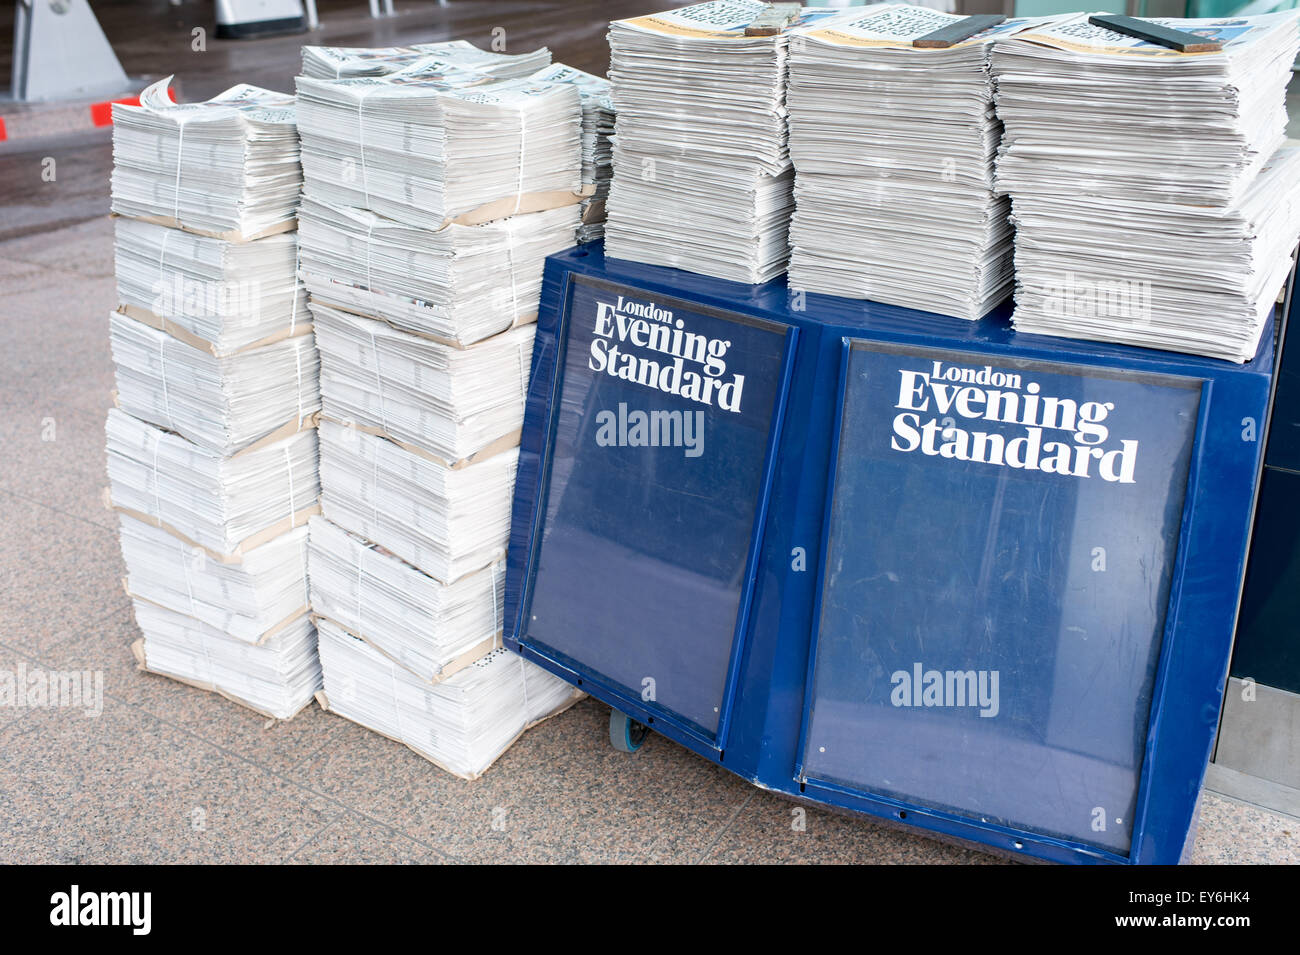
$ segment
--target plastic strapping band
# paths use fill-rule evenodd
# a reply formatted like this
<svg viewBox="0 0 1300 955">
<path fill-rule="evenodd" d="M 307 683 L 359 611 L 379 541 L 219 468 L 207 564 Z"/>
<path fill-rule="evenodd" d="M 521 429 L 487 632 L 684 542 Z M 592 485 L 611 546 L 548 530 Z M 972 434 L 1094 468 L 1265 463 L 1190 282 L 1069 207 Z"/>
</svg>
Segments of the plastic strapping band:
<svg viewBox="0 0 1300 955">
<path fill-rule="evenodd" d="M 291 291 L 292 297 L 291 313 L 289 331 L 289 336 L 293 337 L 296 326 L 296 314 L 298 307 L 300 278 L 299 273 L 301 266 L 300 248 L 295 254 L 295 264 Z"/>
<path fill-rule="evenodd" d="M 524 659 L 521 655 L 517 655 L 521 680 L 521 686 L 523 701 L 523 723 L 525 727 L 531 721 L 531 711 L 528 698 L 527 679 L 526 663 Z"/>
<path fill-rule="evenodd" d="M 358 549 L 357 562 L 356 629 L 357 634 L 363 634 L 363 600 L 362 596 L 363 580 L 363 564 L 366 552 L 366 548 L 363 544 L 352 542 Z"/>
<path fill-rule="evenodd" d="M 153 440 L 153 468 L 152 472 L 153 488 L 155 496 L 155 516 L 159 523 L 163 523 L 163 517 L 161 509 L 159 462 L 159 451 L 161 443 L 161 432 L 151 429 L 149 433 Z"/>
<path fill-rule="evenodd" d="M 502 619 L 501 610 L 498 602 L 497 595 L 498 564 L 495 560 L 491 567 L 492 575 L 492 590 L 493 612 L 492 632 L 494 636 L 497 630 L 502 628 Z"/>
<path fill-rule="evenodd" d="M 288 485 L 289 514 L 291 522 L 291 529 L 296 528 L 296 514 L 295 503 L 296 499 L 294 487 L 292 460 L 288 444 L 286 443 L 283 449 L 286 462 Z"/>
<path fill-rule="evenodd" d="M 177 430 L 170 409 L 169 393 L 167 385 L 165 350 L 168 336 L 164 333 L 160 333 L 159 345 L 160 351 L 160 378 L 164 401 L 164 411 L 170 430 Z"/>
<path fill-rule="evenodd" d="M 165 256 L 168 243 L 172 235 L 174 230 L 167 228 L 164 232 L 160 248 L 160 253 L 158 263 L 158 285 L 165 286 L 164 276 L 165 264 Z M 179 302 L 171 302 L 168 310 L 174 313 L 179 313 L 183 304 Z M 173 282 L 173 291 L 176 284 Z"/>
<path fill-rule="evenodd" d="M 367 291 L 374 292 L 371 271 L 372 243 L 372 236 L 374 227 L 377 217 L 372 216 L 368 224 L 366 240 L 366 287 Z"/>
<path fill-rule="evenodd" d="M 376 88 L 370 87 L 362 90 L 358 98 L 358 120 L 359 152 L 361 168 L 363 191 L 365 199 L 364 206 L 368 209 L 371 205 L 368 185 L 368 178 L 365 153 L 364 118 L 364 106 L 366 96 Z"/>
<path fill-rule="evenodd" d="M 516 275 L 514 255 L 514 237 L 513 220 L 508 219 L 502 224 L 505 230 L 507 243 L 507 254 L 512 304 L 511 319 L 511 324 L 518 320 L 519 314 L 519 301 L 517 291 Z"/>
<path fill-rule="evenodd" d="M 374 354 L 376 385 L 381 421 L 381 427 L 385 434 L 389 433 L 387 426 L 386 414 L 380 365 L 380 356 L 374 326 L 368 329 Z M 372 322 L 378 321 L 373 319 L 363 319 Z"/>
<path fill-rule="evenodd" d="M 512 214 L 517 214 L 521 208 L 523 193 L 525 147 L 526 139 L 526 116 L 525 109 L 522 104 L 518 109 L 520 121 L 520 140 L 516 197 L 516 205 Z"/>
<path fill-rule="evenodd" d="M 176 174 L 174 182 L 174 201 L 173 218 L 177 225 L 181 224 L 179 213 L 179 190 L 181 182 L 182 159 L 185 122 L 184 118 L 178 118 L 177 163 Z"/>
<path fill-rule="evenodd" d="M 302 349 L 299 343 L 295 342 L 296 382 L 297 401 L 298 411 L 298 427 L 301 431 L 301 425 L 304 417 L 302 375 L 301 361 L 302 355 Z"/>
<path fill-rule="evenodd" d="M 191 616 L 197 617 L 196 603 L 194 597 L 190 569 L 190 562 L 199 552 L 197 548 L 191 549 L 178 542 L 181 553 L 181 561 L 184 572 L 185 581 L 189 599 Z"/>
</svg>

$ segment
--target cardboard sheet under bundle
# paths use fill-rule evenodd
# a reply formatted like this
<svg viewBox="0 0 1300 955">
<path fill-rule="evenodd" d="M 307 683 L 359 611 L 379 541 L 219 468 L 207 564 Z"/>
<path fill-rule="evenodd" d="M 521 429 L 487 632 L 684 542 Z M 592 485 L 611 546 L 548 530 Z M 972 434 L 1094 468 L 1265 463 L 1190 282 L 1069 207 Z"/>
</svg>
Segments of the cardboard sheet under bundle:
<svg viewBox="0 0 1300 955">
<path fill-rule="evenodd" d="M 790 116 L 790 152 L 796 171 L 789 274 L 790 288 L 878 301 L 972 320 L 980 318 L 1009 297 L 1012 284 L 1012 231 L 1007 219 L 1010 201 L 993 193 L 993 167 L 999 136 L 987 59 L 996 40 L 1025 28 L 1031 21 L 1009 19 L 948 48 L 916 48 L 913 40 L 963 20 L 960 16 L 903 4 L 882 4 L 850 9 L 791 34 L 787 106 Z"/>
<path fill-rule="evenodd" d="M 316 649 L 317 635 L 311 619 L 306 613 L 260 644 L 248 644 L 193 618 L 137 599 L 134 614 L 144 637 L 133 649 L 142 668 L 215 692 L 275 719 L 289 719 L 306 706 L 323 684 Z"/>
<path fill-rule="evenodd" d="M 319 699 L 326 708 L 402 743 L 449 772 L 466 779 L 476 779 L 530 726 L 564 709 L 581 697 L 568 683 L 503 648 L 491 652 L 439 684 L 428 683 L 329 620 L 319 619 L 320 655 L 325 687 Z"/>
<path fill-rule="evenodd" d="M 312 609 L 428 682 L 441 681 L 500 645 L 502 621 L 505 567 L 500 559 L 449 584 L 428 576 L 390 552 L 318 516 L 311 519 L 310 564 Z"/>
<path fill-rule="evenodd" d="M 216 453 L 230 455 L 265 436 L 287 420 L 303 421 L 319 410 L 319 357 L 310 330 L 258 347 L 219 357 L 121 312 L 110 314 L 110 342 L 115 368 L 117 405 L 132 415 L 183 436 L 197 445 Z"/>
<path fill-rule="evenodd" d="M 129 595 L 191 617 L 240 641 L 260 644 L 311 608 L 307 583 L 307 528 L 304 524 L 250 550 L 237 561 L 227 563 L 210 558 L 205 550 L 183 541 L 173 533 L 125 514 L 120 515 L 121 548 L 128 573 L 125 583 Z"/>
<path fill-rule="evenodd" d="M 380 545 L 429 576 L 450 583 L 490 565 L 502 555 L 508 538 L 512 490 L 519 452 L 517 446 L 456 469 L 433 458 L 358 429 L 324 419 L 320 422 L 321 511 L 328 520 Z"/>
<path fill-rule="evenodd" d="M 213 353 L 224 356 L 275 336 L 290 337 L 310 322 L 305 293 L 296 277 L 297 238 L 294 232 L 281 233 L 251 242 L 231 242 L 133 219 L 114 219 L 118 302 L 135 312 L 146 312 L 166 321 L 174 336 L 188 334 Z"/>
<path fill-rule="evenodd" d="M 464 347 L 536 318 L 545 256 L 572 246 L 579 213 L 575 205 L 468 226 L 451 224 L 434 231 L 397 223 L 363 209 L 331 206 L 307 197 L 300 210 L 301 269 L 314 301 L 382 319 L 390 325 Z"/>
<path fill-rule="evenodd" d="M 521 427 L 535 326 L 521 326 L 462 349 L 392 328 L 384 322 L 311 303 L 322 360 L 321 397 L 324 417 L 377 429 L 399 441 L 424 450 L 449 463 L 466 459 Z"/>
<path fill-rule="evenodd" d="M 249 239 L 291 227 L 302 181 L 293 97 L 242 83 L 203 103 L 175 104 L 168 93 L 169 77 L 145 89 L 137 106 L 113 103 L 113 138 L 112 211 L 124 216 L 155 219 L 163 223 L 228 238 Z"/>
<path fill-rule="evenodd" d="M 436 231 L 450 221 L 484 210 L 477 222 L 581 201 L 581 115 L 579 93 L 573 85 L 515 79 L 492 83 L 491 77 L 419 62 L 409 69 L 385 76 L 330 80 L 297 77 L 298 115 L 306 196 L 335 205 L 365 208 L 396 221 Z"/>
<path fill-rule="evenodd" d="M 222 562 L 234 560 L 284 533 L 304 524 L 316 509 L 319 490 L 317 437 L 315 427 L 298 428 L 298 422 L 289 422 L 282 435 L 276 433 L 228 458 L 197 446 L 176 434 L 162 430 L 116 409 L 109 410 L 106 428 L 110 501 L 114 507 L 148 523 L 163 527 Z"/>
<path fill-rule="evenodd" d="M 1285 91 L 1300 44 L 1300 12 L 1217 19 L 1159 19 L 1161 24 L 1223 44 L 1219 52 L 1183 53 L 1090 24 L 1085 13 L 1060 19 L 995 43 L 991 66 L 997 87 L 996 109 L 1005 127 L 995 187 L 1011 197 L 1015 230 L 1016 306 L 1012 322 L 1023 331 L 1147 346 L 1244 362 L 1255 355 L 1300 230 L 1300 155 L 1282 145 L 1286 128 Z"/>
</svg>

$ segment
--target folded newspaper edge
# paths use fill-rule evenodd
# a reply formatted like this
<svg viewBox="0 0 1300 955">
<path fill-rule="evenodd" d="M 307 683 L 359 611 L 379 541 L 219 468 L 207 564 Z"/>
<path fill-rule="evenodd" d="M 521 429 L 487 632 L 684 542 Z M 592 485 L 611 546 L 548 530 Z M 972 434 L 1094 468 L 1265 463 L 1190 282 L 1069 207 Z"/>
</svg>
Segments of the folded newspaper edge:
<svg viewBox="0 0 1300 955">
<path fill-rule="evenodd" d="M 343 421 L 321 414 L 319 420 L 328 421 L 340 427 L 353 429 L 387 441 L 412 454 L 451 470 L 460 470 L 515 448 L 520 444 L 522 428 L 510 432 L 494 440 L 469 456 L 455 461 L 448 461 L 428 450 L 398 439 L 378 427 L 347 421 Z"/>
<path fill-rule="evenodd" d="M 502 749 L 491 761 L 479 771 L 467 774 L 458 771 L 424 753 L 407 743 L 389 734 L 361 723 L 331 708 L 325 689 L 316 691 L 315 698 L 323 711 L 334 714 L 368 730 L 406 747 L 420 757 L 448 773 L 466 781 L 474 781 L 484 775 L 523 735 L 536 726 L 564 712 L 587 696 L 586 692 L 574 688 L 566 701 L 549 713 L 525 725 Z"/>
<path fill-rule="evenodd" d="M 252 233 L 244 234 L 238 230 L 229 230 L 222 232 L 201 229 L 185 225 L 172 217 L 153 215 L 145 215 L 127 216 L 118 212 L 111 212 L 109 218 L 128 218 L 201 236 L 233 242 L 244 243 L 291 231 L 297 231 L 297 221 L 296 217 Z"/>
<path fill-rule="evenodd" d="M 486 339 L 477 339 L 471 342 L 464 342 L 403 326 L 378 313 L 382 311 L 418 311 L 426 306 L 383 292 L 364 289 L 338 282 L 324 275 L 304 270 L 299 273 L 305 283 L 313 304 L 323 305 L 351 315 L 382 322 L 398 332 L 461 350 L 473 347 Z M 500 334 L 522 326 L 536 323 L 539 313 L 534 312 L 517 317 L 510 325 L 493 334 Z M 354 298 L 356 301 L 343 302 L 344 298 Z"/>
<path fill-rule="evenodd" d="M 220 351 L 214 343 L 200 337 L 190 330 L 152 312 L 134 305 L 122 304 L 115 310 L 120 314 L 170 336 L 197 350 L 206 352 L 214 357 L 225 358 L 277 343 L 284 340 L 312 333 L 314 328 L 309 309 L 304 309 L 304 316 L 301 322 L 296 321 L 282 330 L 227 352 Z"/>
<path fill-rule="evenodd" d="M 262 646 L 271 639 L 304 615 L 311 615 L 310 605 L 303 605 L 264 632 L 254 641 L 249 645 L 256 646 Z M 183 613 L 156 601 L 132 592 L 129 585 L 129 579 L 124 577 L 122 581 L 123 588 L 127 596 L 133 601 L 138 601 L 175 613 Z M 313 625 L 315 621 L 313 616 Z"/>
<path fill-rule="evenodd" d="M 494 650 L 503 647 L 503 632 L 499 631 L 492 637 L 477 644 L 462 652 L 445 664 L 436 675 L 428 676 L 418 673 L 379 646 L 371 639 L 353 629 L 326 615 L 312 612 L 311 617 L 314 625 L 323 620 L 363 643 L 418 679 L 432 686 L 440 683 L 459 672 Z"/>
<path fill-rule="evenodd" d="M 464 225 L 478 225 L 513 216 L 550 210 L 576 204 L 594 195 L 597 187 L 593 184 L 583 186 L 578 192 L 559 190 L 522 194 L 499 198 L 455 217 L 444 219 L 442 227 L 453 224 Z"/>
<path fill-rule="evenodd" d="M 286 722 L 294 718 L 309 706 L 313 698 L 309 697 L 301 706 L 287 717 L 280 717 L 263 709 L 251 702 L 241 698 L 227 690 L 213 684 L 149 668 L 146 662 L 145 637 L 141 636 L 131 643 L 130 647 L 137 664 L 138 670 L 169 679 L 199 689 L 215 693 L 232 702 L 271 720 Z"/>
</svg>

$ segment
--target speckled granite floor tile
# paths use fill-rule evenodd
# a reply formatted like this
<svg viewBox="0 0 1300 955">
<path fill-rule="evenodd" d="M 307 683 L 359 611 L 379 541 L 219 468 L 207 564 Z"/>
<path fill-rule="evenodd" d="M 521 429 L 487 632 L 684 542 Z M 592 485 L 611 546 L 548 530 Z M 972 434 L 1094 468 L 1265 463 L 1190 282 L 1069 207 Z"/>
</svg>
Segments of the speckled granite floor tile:
<svg viewBox="0 0 1300 955">
<path fill-rule="evenodd" d="M 462 861 L 561 862 L 691 861 L 703 853 L 751 793 L 745 783 L 677 746 L 653 737 L 639 753 L 630 756 L 611 750 L 607 737 L 608 708 L 589 700 L 531 730 L 478 781 L 464 783 L 403 747 L 355 725 L 309 762 L 302 774 L 306 783 Z"/>
<path fill-rule="evenodd" d="M 82 411 L 61 404 L 40 400 L 26 393 L 0 394 L 0 441 L 7 452 L 0 460 L 0 489 L 107 528 L 116 528 L 116 517 L 105 507 L 104 490 L 108 486 L 104 428 L 106 411 Z"/>
<path fill-rule="evenodd" d="M 202 690 L 158 674 L 140 671 L 129 646 L 141 636 L 129 606 L 106 620 L 84 639 L 59 645 L 50 655 L 53 666 L 72 668 L 95 667 L 103 669 L 106 692 L 157 717 L 274 772 L 290 775 L 342 731 L 341 721 L 325 713 L 313 702 L 289 721 L 272 720 L 212 692 Z"/>
<path fill-rule="evenodd" d="M 344 813 L 294 854 L 288 861 L 296 863 L 320 865 L 345 864 L 438 864 L 446 861 L 443 856 L 430 847 L 421 845 L 403 834 L 352 813 Z"/>
<path fill-rule="evenodd" d="M 4 355 L 5 389 L 37 396 L 42 404 L 62 405 L 88 411 L 100 409 L 113 386 L 113 368 L 108 338 L 109 314 L 116 306 L 113 278 L 62 280 L 56 287 L 41 287 L 5 295 L 6 315 L 13 317 L 0 324 L 0 354 Z"/>
<path fill-rule="evenodd" d="M 326 827 L 340 811 L 338 806 L 123 703 L 106 699 L 102 715 L 93 719 L 69 709 L 34 710 L 24 722 L 26 732 L 11 742 L 0 782 L 0 802 L 10 806 L 11 825 L 0 845 L 0 862 L 275 862 L 284 860 Z"/>
<path fill-rule="evenodd" d="M 22 648 L 37 655 L 63 641 L 82 638 L 101 621 L 129 604 L 121 583 L 125 572 L 116 536 L 110 529 L 89 523 L 0 490 L 0 522 L 17 546 L 0 556 L 0 643 Z"/>
<path fill-rule="evenodd" d="M 1300 863 L 1300 820 L 1205 792 L 1202 797 L 1201 818 L 1191 861 L 1196 864 L 1256 864 L 1261 863 L 1295 865 Z"/>
</svg>

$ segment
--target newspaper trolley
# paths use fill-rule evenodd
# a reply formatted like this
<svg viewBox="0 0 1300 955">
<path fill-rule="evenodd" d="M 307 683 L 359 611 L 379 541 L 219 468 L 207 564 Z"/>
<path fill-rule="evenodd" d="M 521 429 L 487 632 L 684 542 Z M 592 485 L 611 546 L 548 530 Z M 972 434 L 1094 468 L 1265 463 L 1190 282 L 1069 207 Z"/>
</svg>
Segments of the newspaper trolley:
<svg viewBox="0 0 1300 955">
<path fill-rule="evenodd" d="M 782 280 L 752 287 L 610 258 L 594 243 L 549 258 L 546 267 L 515 496 L 506 593 L 507 645 L 613 707 L 611 738 L 626 750 L 652 729 L 764 788 L 1022 856 L 1076 863 L 1175 863 L 1184 857 L 1219 716 L 1244 566 L 1270 385 L 1272 334 L 1248 365 L 1119 346 L 1013 333 L 1004 311 L 974 323 L 873 303 L 789 291 Z"/>
</svg>

